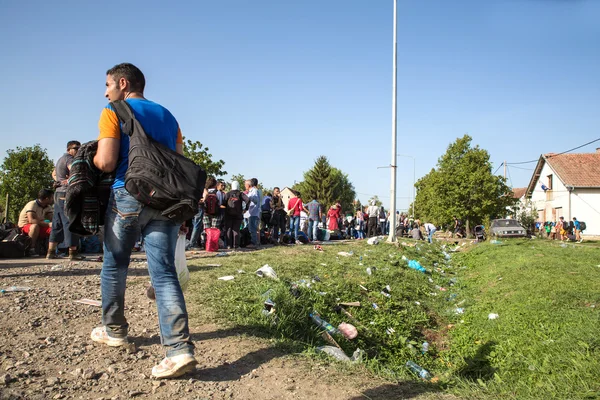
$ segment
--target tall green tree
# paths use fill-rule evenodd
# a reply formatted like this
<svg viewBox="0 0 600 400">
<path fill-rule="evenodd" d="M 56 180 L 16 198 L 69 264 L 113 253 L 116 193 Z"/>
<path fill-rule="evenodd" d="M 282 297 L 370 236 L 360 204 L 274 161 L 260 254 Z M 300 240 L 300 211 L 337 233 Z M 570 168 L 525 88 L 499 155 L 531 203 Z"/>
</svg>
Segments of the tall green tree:
<svg viewBox="0 0 600 400">
<path fill-rule="evenodd" d="M 213 160 L 213 155 L 209 152 L 209 148 L 205 146 L 199 141 L 186 140 L 184 136 L 184 155 L 205 170 L 208 176 L 220 177 L 228 174 L 222 169 L 226 161 L 220 160 Z"/>
<path fill-rule="evenodd" d="M 340 201 L 344 212 L 353 210 L 353 204 L 356 194 L 353 186 L 349 179 L 348 175 L 336 168 L 331 166 L 326 156 L 319 156 L 315 161 L 314 166 L 303 174 L 303 181 L 297 183 L 291 188 L 301 192 L 302 198 L 306 201 L 316 198 L 322 205 L 325 209 L 333 205 L 336 201 Z"/>
<path fill-rule="evenodd" d="M 452 217 L 455 215 L 464 221 L 468 230 L 474 224 L 478 224 L 488 218 L 496 218 L 504 215 L 508 206 L 512 205 L 514 201 L 512 197 L 510 188 L 506 185 L 504 178 L 493 174 L 488 152 L 478 146 L 471 147 L 472 138 L 466 135 L 449 145 L 447 152 L 438 159 L 437 168 L 433 169 L 416 183 L 417 193 L 415 201 L 415 212 L 419 218 L 440 225 L 448 226 L 452 224 Z"/>
<path fill-rule="evenodd" d="M 7 155 L 0 167 L 0 198 L 5 200 L 7 193 L 9 196 L 9 208 L 7 211 L 7 219 L 16 222 L 19 213 L 26 203 L 36 198 L 40 189 L 45 188 L 51 188 L 53 183 L 51 175 L 54 167 L 54 164 L 47 154 L 46 149 L 42 148 L 38 143 L 36 145 L 28 147 L 19 147 L 7 151 Z"/>
</svg>

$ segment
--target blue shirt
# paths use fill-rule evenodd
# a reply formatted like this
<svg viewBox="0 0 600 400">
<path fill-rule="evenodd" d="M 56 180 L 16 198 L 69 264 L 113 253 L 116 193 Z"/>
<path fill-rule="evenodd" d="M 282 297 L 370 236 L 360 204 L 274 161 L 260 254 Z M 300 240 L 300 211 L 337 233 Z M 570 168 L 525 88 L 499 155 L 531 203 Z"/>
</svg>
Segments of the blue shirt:
<svg viewBox="0 0 600 400">
<path fill-rule="evenodd" d="M 140 123 L 146 134 L 158 142 L 175 151 L 177 143 L 182 143 L 182 139 L 178 124 L 176 120 L 170 112 L 164 107 L 147 99 L 135 98 L 131 98 L 126 100 L 133 110 L 135 117 Z M 114 189 L 124 187 L 125 174 L 128 167 L 129 137 L 122 132 L 118 118 L 113 108 L 109 104 L 102 111 L 99 122 L 99 127 L 100 133 L 98 139 L 111 138 L 120 139 L 120 143 L 119 156 L 116 171 L 116 175 L 113 187 Z"/>
<path fill-rule="evenodd" d="M 580 222 L 577 219 L 575 222 L 574 220 L 574 225 L 576 230 L 581 230 Z"/>
</svg>

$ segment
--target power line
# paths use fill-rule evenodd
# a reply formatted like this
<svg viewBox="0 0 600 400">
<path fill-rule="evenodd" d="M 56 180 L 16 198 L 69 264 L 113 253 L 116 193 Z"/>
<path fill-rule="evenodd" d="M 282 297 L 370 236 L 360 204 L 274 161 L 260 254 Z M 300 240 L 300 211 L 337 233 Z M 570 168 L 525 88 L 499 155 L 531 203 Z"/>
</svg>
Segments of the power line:
<svg viewBox="0 0 600 400">
<path fill-rule="evenodd" d="M 531 168 L 527 168 L 519 167 L 507 164 L 510 168 L 516 168 L 522 170 L 532 171 L 535 170 Z"/>
<path fill-rule="evenodd" d="M 600 141 L 600 137 L 596 139 L 582 145 L 576 147 L 562 152 L 557 154 L 553 154 L 552 156 L 555 156 L 564 154 L 578 149 L 599 141 Z M 507 165 L 515 165 L 532 163 L 536 163 L 540 160 L 538 159 L 535 160 L 512 163 L 507 163 Z"/>
<path fill-rule="evenodd" d="M 496 173 L 504 164 L 504 163 L 503 161 L 500 165 L 492 175 L 496 175 Z"/>
</svg>

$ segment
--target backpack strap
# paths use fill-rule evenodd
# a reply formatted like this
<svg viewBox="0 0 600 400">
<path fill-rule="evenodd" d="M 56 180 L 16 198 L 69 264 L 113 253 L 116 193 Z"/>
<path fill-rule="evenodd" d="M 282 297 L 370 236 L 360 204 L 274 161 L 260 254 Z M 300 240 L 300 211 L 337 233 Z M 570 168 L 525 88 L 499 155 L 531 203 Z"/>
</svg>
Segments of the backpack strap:
<svg viewBox="0 0 600 400">
<path fill-rule="evenodd" d="M 122 100 L 117 101 L 109 103 L 113 108 L 118 118 L 122 125 L 121 128 L 124 134 L 131 136 L 134 130 L 134 122 L 136 119 L 133 111 L 130 106 L 126 101 Z"/>
</svg>

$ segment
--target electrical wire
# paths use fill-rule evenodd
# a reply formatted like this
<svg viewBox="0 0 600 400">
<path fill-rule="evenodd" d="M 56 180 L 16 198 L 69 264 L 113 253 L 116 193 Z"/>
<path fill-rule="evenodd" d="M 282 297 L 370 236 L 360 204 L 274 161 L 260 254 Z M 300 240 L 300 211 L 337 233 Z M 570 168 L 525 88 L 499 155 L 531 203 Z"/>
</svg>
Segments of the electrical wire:
<svg viewBox="0 0 600 400">
<path fill-rule="evenodd" d="M 557 154 L 553 154 L 552 156 L 555 156 L 564 154 L 578 149 L 586 146 L 593 143 L 600 141 L 600 137 L 596 139 L 582 145 L 573 148 L 562 152 Z M 512 163 L 507 163 L 507 165 L 515 165 L 532 163 L 536 163 L 540 160 L 538 159 L 535 160 Z"/>
</svg>

